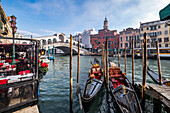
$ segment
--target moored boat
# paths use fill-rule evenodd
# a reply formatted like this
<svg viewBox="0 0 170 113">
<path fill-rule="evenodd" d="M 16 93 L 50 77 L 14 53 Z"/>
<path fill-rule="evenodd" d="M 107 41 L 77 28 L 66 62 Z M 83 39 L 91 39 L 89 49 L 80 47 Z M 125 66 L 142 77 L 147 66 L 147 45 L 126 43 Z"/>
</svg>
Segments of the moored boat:
<svg viewBox="0 0 170 113">
<path fill-rule="evenodd" d="M 134 89 L 132 85 L 128 79 L 126 77 L 121 71 L 118 67 L 113 67 L 115 68 L 110 67 L 109 72 L 110 75 L 109 84 L 111 96 L 113 97 L 113 101 L 114 103 L 112 104 L 116 104 L 118 107 L 120 112 L 121 111 L 123 113 L 142 113 L 142 111 L 138 98 Z"/>
<path fill-rule="evenodd" d="M 49 63 L 50 61 L 48 58 L 48 56 L 43 56 L 45 55 L 41 56 L 40 57 L 40 61 L 44 62 L 45 63 Z"/>
<path fill-rule="evenodd" d="M 147 72 L 148 74 L 151 78 L 156 84 L 159 84 L 159 75 L 157 74 L 148 67 L 150 66 L 147 66 Z M 170 80 L 164 77 L 162 77 L 162 84 L 168 86 L 170 86 Z"/>
<path fill-rule="evenodd" d="M 84 112 L 88 112 L 90 109 L 95 100 L 95 99 L 97 96 L 97 95 L 100 91 L 103 85 L 104 81 L 104 76 L 98 60 L 96 59 L 95 59 L 92 67 L 89 73 L 89 76 L 86 82 L 86 83 L 83 96 L 81 97 L 83 109 L 84 109 Z"/>
</svg>

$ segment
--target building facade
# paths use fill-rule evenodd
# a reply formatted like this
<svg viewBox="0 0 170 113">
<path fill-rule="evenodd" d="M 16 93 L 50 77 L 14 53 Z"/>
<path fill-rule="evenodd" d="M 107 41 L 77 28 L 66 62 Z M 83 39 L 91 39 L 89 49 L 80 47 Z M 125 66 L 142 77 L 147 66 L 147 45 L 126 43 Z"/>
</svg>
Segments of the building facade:
<svg viewBox="0 0 170 113">
<path fill-rule="evenodd" d="M 7 37 L 12 37 L 12 31 L 10 22 L 10 18 L 8 17 L 7 16 L 4 10 L 3 9 L 3 8 L 0 3 L 0 36 Z M 1 38 L 0 42 L 1 40 L 1 43 L 11 43 L 11 41 L 9 40 L 2 40 Z"/>
<path fill-rule="evenodd" d="M 75 37 L 74 35 L 73 38 L 74 41 L 79 41 L 79 39 L 81 44 L 82 42 L 82 36 L 81 35 L 83 34 L 79 33 L 76 33 Z"/>
<path fill-rule="evenodd" d="M 97 33 L 93 27 L 92 29 L 86 30 L 84 30 L 81 36 L 82 36 L 82 42 L 85 46 L 86 49 L 91 50 L 92 48 L 92 44 L 90 42 L 90 35 L 92 35 L 97 34 Z"/>
<path fill-rule="evenodd" d="M 142 43 L 144 38 L 144 36 L 143 35 L 145 31 L 147 35 L 147 46 L 148 48 L 155 47 L 156 47 L 156 41 L 157 39 L 159 43 L 159 47 L 170 47 L 170 26 L 168 26 L 166 25 L 166 21 L 161 21 L 157 20 L 159 21 L 153 21 L 145 23 L 140 23 L 140 39 Z"/>
<path fill-rule="evenodd" d="M 137 29 L 130 28 L 126 28 L 128 29 L 123 29 L 123 31 L 118 32 L 120 33 L 119 44 L 119 49 L 121 50 L 125 49 L 125 44 L 126 46 L 127 49 L 131 49 L 132 47 L 132 37 L 134 40 L 134 48 L 140 48 L 140 36 L 139 29 L 135 28 Z"/>
<path fill-rule="evenodd" d="M 90 35 L 91 38 L 90 41 L 92 45 L 92 49 L 98 51 L 100 51 L 102 48 L 102 44 L 105 44 L 106 43 L 106 39 L 108 39 L 108 50 L 111 52 L 116 50 L 117 48 L 118 50 L 119 44 L 119 33 L 118 35 L 117 30 L 112 30 L 112 31 L 108 29 L 108 22 L 107 18 L 105 18 L 104 23 L 103 29 L 98 30 L 98 34 Z"/>
</svg>

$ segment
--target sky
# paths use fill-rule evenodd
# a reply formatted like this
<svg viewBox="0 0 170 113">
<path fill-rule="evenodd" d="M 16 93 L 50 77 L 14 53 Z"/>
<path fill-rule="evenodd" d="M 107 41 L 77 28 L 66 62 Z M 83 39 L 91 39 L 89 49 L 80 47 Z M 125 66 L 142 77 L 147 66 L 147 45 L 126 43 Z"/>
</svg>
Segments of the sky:
<svg viewBox="0 0 170 113">
<path fill-rule="evenodd" d="M 17 28 L 18 28 L 17 32 L 26 35 L 33 35 L 33 37 L 48 36 L 61 32 L 69 36 L 70 34 L 74 35 L 78 32 L 82 32 L 87 29 L 95 28 L 96 31 L 103 28 L 103 23 L 106 16 L 108 20 L 108 25 L 110 30 L 116 30 L 119 32 L 129 27 L 138 28 L 140 27 L 140 22 L 145 23 L 143 22 L 148 22 L 152 21 L 159 20 L 159 11 L 169 4 L 170 2 L 169 0 L 1 0 L 1 4 L 8 17 L 9 16 L 14 15 L 17 17 Z"/>
</svg>

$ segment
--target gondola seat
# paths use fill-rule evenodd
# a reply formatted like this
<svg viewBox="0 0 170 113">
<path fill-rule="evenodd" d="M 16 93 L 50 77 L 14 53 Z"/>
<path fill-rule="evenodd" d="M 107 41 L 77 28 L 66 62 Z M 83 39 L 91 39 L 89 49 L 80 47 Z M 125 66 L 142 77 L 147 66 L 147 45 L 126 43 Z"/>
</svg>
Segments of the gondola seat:
<svg viewBox="0 0 170 113">
<path fill-rule="evenodd" d="M 124 85 L 123 81 L 119 80 L 116 80 L 113 76 L 112 79 L 113 87 L 116 88 L 121 85 Z"/>
</svg>

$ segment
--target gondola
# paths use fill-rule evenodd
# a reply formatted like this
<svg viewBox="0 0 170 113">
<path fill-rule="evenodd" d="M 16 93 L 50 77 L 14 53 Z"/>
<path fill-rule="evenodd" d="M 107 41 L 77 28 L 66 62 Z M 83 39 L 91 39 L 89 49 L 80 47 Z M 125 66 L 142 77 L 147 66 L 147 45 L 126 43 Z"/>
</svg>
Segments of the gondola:
<svg viewBox="0 0 170 113">
<path fill-rule="evenodd" d="M 159 75 L 157 74 L 148 67 L 150 66 L 147 66 L 147 72 L 148 74 L 151 78 L 156 84 L 159 84 Z M 168 78 L 162 77 L 162 84 L 168 86 L 170 86 L 170 80 L 166 79 Z"/>
<path fill-rule="evenodd" d="M 80 105 L 82 101 L 82 108 L 84 112 L 88 112 L 90 109 L 95 100 L 103 85 L 104 81 L 104 76 L 102 72 L 102 68 L 101 70 L 101 74 L 102 73 L 100 78 L 90 78 L 90 75 L 88 78 L 86 82 L 85 88 L 84 91 L 83 96 L 81 96 L 82 97 L 78 99 L 80 100 L 81 99 Z M 93 65 L 92 63 L 93 66 L 97 64 L 100 65 L 98 60 L 95 58 L 94 61 Z M 80 97 L 80 86 L 78 86 L 77 91 L 79 97 Z M 91 67 L 91 72 L 92 70 L 92 69 Z"/>
<path fill-rule="evenodd" d="M 121 76 L 117 78 L 114 77 L 110 77 L 109 81 L 109 85 L 110 93 L 113 98 L 113 106 L 115 103 L 118 107 L 118 109 L 117 110 L 123 113 L 142 113 L 142 109 L 141 108 L 140 103 L 137 96 L 135 91 L 132 85 L 128 79 L 126 77 L 121 71 L 121 69 L 119 73 Z"/>
</svg>

